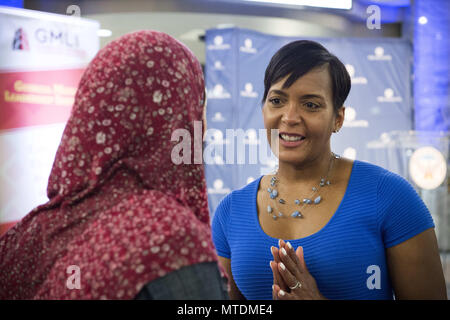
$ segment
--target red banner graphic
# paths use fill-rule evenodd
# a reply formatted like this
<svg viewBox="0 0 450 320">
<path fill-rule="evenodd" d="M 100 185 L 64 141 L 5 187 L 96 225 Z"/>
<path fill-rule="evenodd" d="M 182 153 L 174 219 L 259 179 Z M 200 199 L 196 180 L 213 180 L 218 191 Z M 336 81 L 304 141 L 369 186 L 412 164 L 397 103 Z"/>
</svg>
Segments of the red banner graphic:
<svg viewBox="0 0 450 320">
<path fill-rule="evenodd" d="M 78 84 L 84 69 L 75 69 L 22 72 L 0 73 L 0 130 L 4 130 L 29 126 L 50 124 L 66 122 L 69 117 Z"/>
</svg>

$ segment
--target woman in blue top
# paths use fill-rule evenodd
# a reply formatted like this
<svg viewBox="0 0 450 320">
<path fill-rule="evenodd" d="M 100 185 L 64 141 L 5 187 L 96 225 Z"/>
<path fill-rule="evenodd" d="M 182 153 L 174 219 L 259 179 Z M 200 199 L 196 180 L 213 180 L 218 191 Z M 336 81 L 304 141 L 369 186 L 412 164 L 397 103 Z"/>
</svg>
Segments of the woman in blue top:
<svg viewBox="0 0 450 320">
<path fill-rule="evenodd" d="M 281 48 L 273 57 L 266 70 L 264 83 L 265 87 L 262 110 L 269 141 L 272 128 L 280 130 L 276 145 L 270 146 L 279 159 L 279 167 L 276 173 L 263 176 L 241 189 L 234 191 L 225 197 L 216 210 L 212 224 L 214 241 L 221 262 L 231 280 L 230 297 L 236 299 L 393 299 L 430 299 L 446 299 L 446 290 L 432 218 L 424 203 L 406 180 L 380 167 L 359 161 L 352 161 L 333 155 L 330 146 L 330 135 L 341 128 L 344 120 L 344 102 L 350 90 L 350 78 L 343 64 L 320 44 L 310 41 L 295 41 Z"/>
</svg>

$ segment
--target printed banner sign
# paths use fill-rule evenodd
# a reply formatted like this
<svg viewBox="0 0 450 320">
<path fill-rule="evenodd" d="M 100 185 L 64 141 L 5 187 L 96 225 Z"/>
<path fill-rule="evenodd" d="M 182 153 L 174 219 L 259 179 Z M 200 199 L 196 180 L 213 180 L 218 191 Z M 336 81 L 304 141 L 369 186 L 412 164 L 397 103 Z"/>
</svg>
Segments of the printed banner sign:
<svg viewBox="0 0 450 320">
<path fill-rule="evenodd" d="M 70 114 L 79 81 L 86 66 L 99 50 L 99 40 L 97 34 L 99 26 L 97 22 L 81 18 L 6 7 L 0 7 L 0 184 L 0 235 L 35 207 L 48 201 L 46 194 L 48 178 L 56 151 L 60 141 L 65 124 Z"/>
</svg>

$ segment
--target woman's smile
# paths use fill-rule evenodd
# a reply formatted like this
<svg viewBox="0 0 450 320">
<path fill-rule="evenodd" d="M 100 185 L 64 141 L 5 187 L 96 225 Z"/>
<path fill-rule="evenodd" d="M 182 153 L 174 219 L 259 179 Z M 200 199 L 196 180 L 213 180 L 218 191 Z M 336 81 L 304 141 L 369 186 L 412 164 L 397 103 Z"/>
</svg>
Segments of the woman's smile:
<svg viewBox="0 0 450 320">
<path fill-rule="evenodd" d="M 279 135 L 280 143 L 280 145 L 285 146 L 283 147 L 291 148 L 300 146 L 305 141 L 306 137 L 302 135 L 298 134 L 281 132 Z"/>
</svg>

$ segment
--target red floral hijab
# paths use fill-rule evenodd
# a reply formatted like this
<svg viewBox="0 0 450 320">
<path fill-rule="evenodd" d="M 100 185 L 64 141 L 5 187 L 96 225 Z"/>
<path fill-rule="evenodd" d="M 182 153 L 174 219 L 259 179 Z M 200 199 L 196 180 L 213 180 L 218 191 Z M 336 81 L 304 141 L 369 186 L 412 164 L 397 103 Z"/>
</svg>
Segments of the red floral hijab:
<svg viewBox="0 0 450 320">
<path fill-rule="evenodd" d="M 194 138 L 194 121 L 201 121 L 204 95 L 204 83 L 201 66 L 188 48 L 166 34 L 150 31 L 139 31 L 122 37 L 103 48 L 88 66 L 80 82 L 71 116 L 66 126 L 50 175 L 48 187 L 49 202 L 33 210 L 0 239 L 0 299 L 132 299 L 147 282 L 185 266 L 197 263 L 218 260 L 212 243 L 203 164 L 173 164 L 171 157 L 173 148 L 179 141 L 170 141 L 174 129 L 186 129 Z M 75 289 L 69 285 L 75 267 L 79 271 L 80 289 Z M 196 151 L 192 142 L 191 155 Z"/>
</svg>

